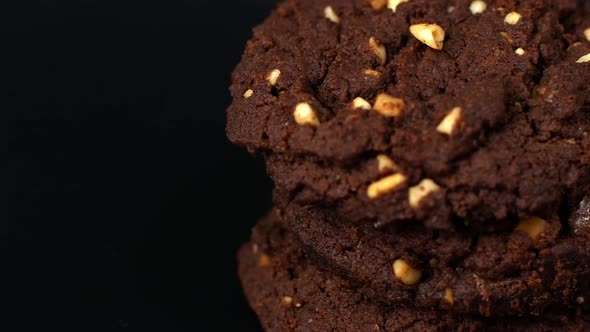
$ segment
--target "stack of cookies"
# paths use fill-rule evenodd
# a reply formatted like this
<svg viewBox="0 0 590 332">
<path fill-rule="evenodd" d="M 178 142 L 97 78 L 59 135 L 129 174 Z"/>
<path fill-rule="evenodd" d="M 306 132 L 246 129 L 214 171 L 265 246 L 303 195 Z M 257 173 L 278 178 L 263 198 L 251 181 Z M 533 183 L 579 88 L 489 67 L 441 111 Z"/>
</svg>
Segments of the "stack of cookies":
<svg viewBox="0 0 590 332">
<path fill-rule="evenodd" d="M 257 29 L 233 75 L 227 132 L 231 141 L 265 157 L 268 172 L 275 183 L 275 209 L 255 227 L 251 241 L 239 251 L 240 275 L 246 295 L 266 331 L 590 331 L 590 287 L 590 2 L 569 0 L 287 0 Z"/>
</svg>

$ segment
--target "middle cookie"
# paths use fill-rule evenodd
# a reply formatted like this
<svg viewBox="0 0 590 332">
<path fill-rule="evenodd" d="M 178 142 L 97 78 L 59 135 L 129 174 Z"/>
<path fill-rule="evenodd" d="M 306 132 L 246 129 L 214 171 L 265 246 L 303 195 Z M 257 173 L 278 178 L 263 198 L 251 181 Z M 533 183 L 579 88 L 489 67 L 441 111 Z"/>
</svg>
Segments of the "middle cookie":
<svg viewBox="0 0 590 332">
<path fill-rule="evenodd" d="M 360 288 L 365 295 L 386 304 L 414 303 L 417 307 L 442 309 L 460 313 L 476 314 L 486 316 L 505 316 L 538 315 L 555 306 L 566 307 L 582 302 L 587 291 L 587 286 L 584 281 L 590 277 L 590 256 L 585 235 L 576 235 L 562 230 L 559 218 L 548 219 L 532 218 L 517 223 L 512 229 L 490 233 L 472 233 L 459 224 L 444 230 L 432 230 L 420 223 L 401 223 L 379 230 L 366 224 L 357 225 L 341 222 L 334 212 L 318 208 L 290 205 L 284 212 L 286 220 L 294 235 L 304 249 L 316 263 L 350 280 Z"/>
</svg>

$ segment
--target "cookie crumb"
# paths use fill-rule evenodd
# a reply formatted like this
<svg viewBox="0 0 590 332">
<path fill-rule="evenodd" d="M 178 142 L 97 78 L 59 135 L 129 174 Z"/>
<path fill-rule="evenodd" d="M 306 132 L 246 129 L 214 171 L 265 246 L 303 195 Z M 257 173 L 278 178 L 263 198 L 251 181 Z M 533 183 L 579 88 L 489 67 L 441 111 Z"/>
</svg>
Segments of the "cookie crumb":
<svg viewBox="0 0 590 332">
<path fill-rule="evenodd" d="M 293 298 L 290 296 L 284 296 L 281 301 L 282 304 L 285 305 L 291 305 L 293 302 Z"/>
<path fill-rule="evenodd" d="M 576 298 L 576 302 L 581 305 L 582 304 L 585 302 L 585 298 L 581 296 L 580 296 Z"/>
<path fill-rule="evenodd" d="M 520 222 L 514 230 L 527 233 L 532 240 L 537 240 L 540 235 L 544 232 L 548 225 L 547 221 L 538 217 L 533 217 L 531 218 Z"/>
<path fill-rule="evenodd" d="M 585 63 L 590 61 L 590 53 L 588 54 L 587 54 L 579 58 L 576 62 L 577 63 Z"/>
<path fill-rule="evenodd" d="M 393 171 L 397 169 L 397 166 L 393 160 L 386 155 L 382 154 L 381 154 L 377 156 L 378 164 L 378 170 L 380 174 L 382 174 L 386 172 Z"/>
<path fill-rule="evenodd" d="M 516 50 L 515 51 L 516 54 L 521 56 L 525 54 L 525 50 L 521 48 L 519 48 Z"/>
<path fill-rule="evenodd" d="M 274 69 L 267 75 L 266 80 L 273 86 L 275 86 L 276 85 L 281 74 L 281 71 L 278 69 Z"/>
<path fill-rule="evenodd" d="M 429 179 L 424 179 L 417 185 L 409 189 L 409 200 L 410 206 L 414 208 L 418 208 L 422 200 L 430 194 L 441 189 L 433 180 Z"/>
<path fill-rule="evenodd" d="M 340 18 L 335 12 L 331 6 L 327 6 L 324 10 L 324 16 L 328 19 L 334 23 L 338 24 L 341 22 Z"/>
<path fill-rule="evenodd" d="M 512 12 L 505 16 L 504 22 L 511 25 L 516 25 L 520 20 L 522 16 L 517 12 Z"/>
<path fill-rule="evenodd" d="M 455 6 L 449 6 L 447 9 L 447 13 L 449 13 L 449 14 L 455 11 Z"/>
<path fill-rule="evenodd" d="M 296 123 L 302 126 L 306 125 L 310 125 L 313 127 L 317 127 L 321 124 L 318 119 L 314 110 L 309 103 L 304 102 L 296 105 L 295 109 L 293 114 L 295 119 Z"/>
<path fill-rule="evenodd" d="M 407 180 L 406 176 L 400 173 L 394 174 L 381 179 L 373 183 L 368 187 L 367 192 L 367 196 L 371 199 L 375 199 L 392 191 L 397 188 Z"/>
<path fill-rule="evenodd" d="M 360 97 L 358 97 L 353 100 L 352 105 L 353 109 L 356 109 L 371 110 L 371 107 L 372 108 L 369 102 L 364 99 Z"/>
<path fill-rule="evenodd" d="M 378 11 L 382 9 L 386 6 L 387 2 L 387 0 L 368 0 L 373 10 Z"/>
<path fill-rule="evenodd" d="M 387 54 L 385 46 L 377 42 L 375 38 L 374 37 L 370 37 L 369 42 L 369 46 L 372 52 L 379 58 L 381 66 L 385 64 L 387 59 Z"/>
<path fill-rule="evenodd" d="M 471 3 L 469 8 L 472 14 L 475 15 L 483 13 L 487 8 L 487 3 L 483 1 L 479 0 L 476 0 Z"/>
<path fill-rule="evenodd" d="M 249 98 L 253 95 L 254 91 L 252 89 L 248 89 L 248 90 L 244 92 L 243 97 L 244 99 L 248 99 Z"/>
<path fill-rule="evenodd" d="M 421 24 L 415 24 L 410 26 L 410 31 L 413 36 L 420 41 L 426 45 L 434 49 L 442 50 L 445 37 L 445 31 L 439 25 L 435 24 L 428 24 L 425 23 Z"/>
<path fill-rule="evenodd" d="M 462 107 L 455 107 L 441 122 L 438 126 L 437 129 L 438 132 L 444 134 L 451 136 L 454 132 L 461 118 L 462 111 Z"/>
<path fill-rule="evenodd" d="M 373 109 L 382 115 L 386 117 L 397 117 L 401 115 L 405 108 L 405 103 L 402 99 L 391 96 L 385 93 L 382 93 L 377 96 Z"/>
<path fill-rule="evenodd" d="M 422 274 L 420 270 L 415 269 L 404 260 L 402 259 L 398 259 L 393 262 L 392 267 L 395 277 L 403 283 L 407 285 L 415 285 L 421 278 Z"/>
<path fill-rule="evenodd" d="M 401 3 L 407 2 L 410 0 L 389 0 L 388 3 L 388 8 L 392 10 L 395 14 L 398 5 L 402 4 Z"/>
<path fill-rule="evenodd" d="M 584 33 L 585 37 L 589 42 L 590 40 L 590 28 L 586 28 L 588 29 L 585 29 Z"/>
</svg>

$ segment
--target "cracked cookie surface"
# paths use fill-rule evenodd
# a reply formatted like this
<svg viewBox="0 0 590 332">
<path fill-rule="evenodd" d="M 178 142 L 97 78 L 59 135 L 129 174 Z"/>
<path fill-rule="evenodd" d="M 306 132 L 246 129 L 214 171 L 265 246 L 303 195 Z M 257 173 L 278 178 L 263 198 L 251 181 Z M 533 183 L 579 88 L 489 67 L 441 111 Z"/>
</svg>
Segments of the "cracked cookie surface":
<svg viewBox="0 0 590 332">
<path fill-rule="evenodd" d="M 377 302 L 393 306 L 408 303 L 420 308 L 436 308 L 441 311 L 490 317 L 513 316 L 538 316 L 557 307 L 573 309 L 589 290 L 586 280 L 590 277 L 590 253 L 588 233 L 581 231 L 576 235 L 564 230 L 557 216 L 549 219 L 533 218 L 506 225 L 504 230 L 491 233 L 474 233 L 460 226 L 438 231 L 430 231 L 424 225 L 414 224 L 397 225 L 379 231 L 365 224 L 355 225 L 341 222 L 333 211 L 290 205 L 283 214 L 293 236 L 314 263 L 354 283 L 365 296 Z M 570 224 L 578 224 L 589 216 L 586 203 L 575 216 Z M 400 274 L 398 265 L 400 260 L 404 271 Z M 447 294 L 452 294 L 453 302 L 446 300 Z"/>
<path fill-rule="evenodd" d="M 243 246 L 239 253 L 239 271 L 244 290 L 250 304 L 259 317 L 264 329 L 269 332 L 298 331 L 382 331 L 390 332 L 405 331 L 517 331 L 587 331 L 590 327 L 588 315 L 582 304 L 568 310 L 561 308 L 537 317 L 494 319 L 465 315 L 455 316 L 447 312 L 431 309 L 417 309 L 409 303 L 393 306 L 384 305 L 369 299 L 351 283 L 330 272 L 324 271 L 311 264 L 304 252 L 297 245 L 278 214 L 272 212 L 255 227 L 251 241 Z M 453 295 L 446 293 L 443 297 L 448 301 L 453 301 Z"/>
<path fill-rule="evenodd" d="M 269 172 L 275 181 L 277 204 L 284 207 L 293 202 L 302 205 L 315 204 L 336 209 L 344 221 L 354 222 L 365 221 L 380 227 L 409 220 L 420 220 L 432 229 L 440 229 L 456 218 L 477 229 L 493 229 L 508 219 L 524 219 L 539 215 L 550 215 L 576 205 L 590 188 L 590 89 L 590 62 L 583 61 L 590 48 L 585 30 L 590 26 L 590 2 L 568 0 L 509 0 L 487 1 L 485 8 L 472 6 L 472 1 L 410 0 L 390 8 L 365 0 L 289 0 L 280 5 L 267 21 L 256 29 L 233 76 L 231 90 L 234 100 L 228 111 L 228 135 L 231 140 L 265 156 Z M 411 204 L 410 189 L 419 186 L 426 179 L 439 187 L 433 194 L 421 197 L 418 204 Z M 394 186 L 387 186 L 376 195 L 369 195 L 371 185 L 398 172 L 406 180 Z M 381 154 L 395 162 L 396 168 L 380 172 L 376 161 Z M 445 32 L 439 50 L 437 42 L 442 36 L 434 30 L 410 28 L 439 26 Z"/>
</svg>

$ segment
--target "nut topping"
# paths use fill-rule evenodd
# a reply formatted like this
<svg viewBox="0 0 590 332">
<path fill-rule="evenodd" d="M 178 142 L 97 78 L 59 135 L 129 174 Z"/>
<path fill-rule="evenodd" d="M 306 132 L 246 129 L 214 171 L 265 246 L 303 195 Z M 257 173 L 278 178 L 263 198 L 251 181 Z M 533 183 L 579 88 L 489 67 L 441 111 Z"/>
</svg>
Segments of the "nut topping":
<svg viewBox="0 0 590 332">
<path fill-rule="evenodd" d="M 381 77 L 382 75 L 382 73 L 378 71 L 370 69 L 368 69 L 364 71 L 365 76 L 366 75 L 368 75 L 376 77 Z"/>
<path fill-rule="evenodd" d="M 375 199 L 392 191 L 397 188 L 407 180 L 406 176 L 400 173 L 394 174 L 381 179 L 373 183 L 368 187 L 367 192 L 367 196 L 371 199 Z"/>
<path fill-rule="evenodd" d="M 387 0 L 368 0 L 373 9 L 373 10 L 378 11 L 382 9 L 386 6 L 387 2 Z"/>
<path fill-rule="evenodd" d="M 517 231 L 521 231 L 527 233 L 531 239 L 535 240 L 544 232 L 548 225 L 548 222 L 538 217 L 533 217 L 529 219 L 524 220 L 519 223 L 515 229 Z"/>
<path fill-rule="evenodd" d="M 353 100 L 352 105 L 353 109 L 356 109 L 371 110 L 371 107 L 372 108 L 369 102 L 364 99 L 360 97 L 358 97 Z"/>
<path fill-rule="evenodd" d="M 374 37 L 370 37 L 369 42 L 369 46 L 373 53 L 379 58 L 381 66 L 382 65 L 386 64 L 387 54 L 386 49 L 384 45 L 378 43 Z"/>
<path fill-rule="evenodd" d="M 248 89 L 248 90 L 244 92 L 243 97 L 244 99 L 248 99 L 249 98 L 253 95 L 254 91 L 252 89 Z"/>
<path fill-rule="evenodd" d="M 441 189 L 433 180 L 429 179 L 424 179 L 417 185 L 409 189 L 409 200 L 410 206 L 414 208 L 418 208 L 422 200 L 430 194 Z"/>
<path fill-rule="evenodd" d="M 446 288 L 445 291 L 443 298 L 444 301 L 451 305 L 455 304 L 454 303 L 454 294 L 452 289 L 450 288 Z"/>
<path fill-rule="evenodd" d="M 443 44 L 445 37 L 445 31 L 439 25 L 435 24 L 427 24 L 415 24 L 410 27 L 410 31 L 413 36 L 420 41 L 430 47 L 434 49 L 441 50 L 443 49 Z"/>
<path fill-rule="evenodd" d="M 398 259 L 393 262 L 392 266 L 395 277 L 403 283 L 407 285 L 415 285 L 421 278 L 422 274 L 420 270 L 415 269 L 404 260 L 402 259 Z"/>
<path fill-rule="evenodd" d="M 462 109 L 459 107 L 455 107 L 441 122 L 438 126 L 437 129 L 438 132 L 444 134 L 451 136 L 455 130 L 461 118 Z"/>
<path fill-rule="evenodd" d="M 293 114 L 295 119 L 296 123 L 302 126 L 306 125 L 310 125 L 314 127 L 318 127 L 320 123 L 314 110 L 309 103 L 300 103 L 296 106 Z"/>
<path fill-rule="evenodd" d="M 273 86 L 275 86 L 276 85 L 281 74 L 281 71 L 278 69 L 274 69 L 267 75 L 266 80 Z"/>
<path fill-rule="evenodd" d="M 511 25 L 515 25 L 518 23 L 522 16 L 517 12 L 512 12 L 505 16 L 504 22 Z"/>
<path fill-rule="evenodd" d="M 397 6 L 402 3 L 410 1 L 408 0 L 390 0 L 388 1 L 388 5 L 387 7 L 393 11 L 395 14 Z"/>
<path fill-rule="evenodd" d="M 393 160 L 386 155 L 382 154 L 381 154 L 377 156 L 379 173 L 382 174 L 386 172 L 393 171 L 397 169 L 397 166 Z"/>
<path fill-rule="evenodd" d="M 469 8 L 472 14 L 475 15 L 483 13 L 487 8 L 487 6 L 486 2 L 480 0 L 476 0 L 471 3 Z"/>
<path fill-rule="evenodd" d="M 334 23 L 339 24 L 341 20 L 340 19 L 340 18 L 335 12 L 331 6 L 327 6 L 324 10 L 324 16 L 328 19 Z"/>
<path fill-rule="evenodd" d="M 396 98 L 385 93 L 382 93 L 377 96 L 375 103 L 373 107 L 377 112 L 386 117 L 396 117 L 401 115 L 404 110 L 405 106 L 405 102 L 400 98 Z"/>
<path fill-rule="evenodd" d="M 259 258 L 259 259 L 258 263 L 259 267 L 266 267 L 270 266 L 271 263 L 270 258 L 269 256 L 265 254 L 261 254 Z"/>
</svg>

